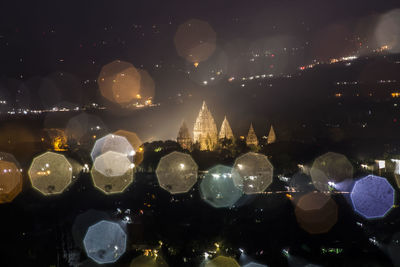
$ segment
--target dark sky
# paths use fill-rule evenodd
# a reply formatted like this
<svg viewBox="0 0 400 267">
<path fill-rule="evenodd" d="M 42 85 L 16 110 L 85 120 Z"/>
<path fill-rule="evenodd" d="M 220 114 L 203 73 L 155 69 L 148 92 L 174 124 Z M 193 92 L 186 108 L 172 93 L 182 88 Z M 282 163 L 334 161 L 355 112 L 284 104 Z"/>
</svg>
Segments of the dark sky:
<svg viewBox="0 0 400 267">
<path fill-rule="evenodd" d="M 7 79 L 11 78 L 26 81 L 35 76 L 43 77 L 57 71 L 72 73 L 80 81 L 96 79 L 101 67 L 116 59 L 126 60 L 138 67 L 142 67 L 152 72 L 151 68 L 156 64 L 173 65 L 183 69 L 188 64 L 177 55 L 173 42 L 173 38 L 178 26 L 189 19 L 195 18 L 207 21 L 217 33 L 217 45 L 230 53 L 228 57 L 232 58 L 252 48 L 254 42 L 262 38 L 289 39 L 292 46 L 299 46 L 308 41 L 316 41 L 312 52 L 319 51 L 319 46 L 329 45 L 328 55 L 332 51 L 341 53 L 343 44 L 338 40 L 369 30 L 371 21 L 378 15 L 400 6 L 400 2 L 395 0 L 375 1 L 367 0 L 361 1 L 339 0 L 331 1 L 313 0 L 307 1 L 272 0 L 234 1 L 230 0 L 198 1 L 117 1 L 46 1 L 0 1 L 0 77 Z M 301 59 L 305 64 L 320 54 L 304 52 Z M 341 35 L 332 37 L 338 43 L 333 43 L 325 36 L 331 36 L 330 31 L 336 31 L 338 26 Z"/>
<path fill-rule="evenodd" d="M 136 56 L 141 61 L 145 60 L 155 61 L 157 57 L 169 59 L 168 54 L 173 52 L 171 40 L 178 25 L 191 18 L 196 18 L 208 21 L 217 33 L 219 42 L 228 42 L 238 38 L 253 39 L 264 37 L 277 32 L 302 35 L 306 27 L 311 34 L 331 24 L 356 23 L 358 19 L 383 12 L 400 6 L 399 1 L 390 0 L 380 1 L 350 1 L 346 0 L 326 1 L 269 1 L 265 0 L 243 1 L 222 0 L 213 1 L 84 1 L 15 1 L 0 1 L 0 40 L 1 54 L 7 57 L 28 56 L 35 54 L 42 57 L 45 65 L 47 55 L 49 62 L 53 60 L 50 56 L 61 58 L 74 56 L 81 60 L 78 47 L 94 47 L 96 42 L 106 41 L 109 45 L 102 53 L 105 57 L 123 57 Z M 161 32 L 156 38 L 150 34 L 152 25 L 156 25 Z M 135 31 L 131 28 L 136 24 L 143 26 L 142 30 Z M 97 52 L 84 51 L 90 61 L 91 52 L 97 56 Z M 9 50 L 4 49 L 4 42 L 8 42 Z M 127 46 L 122 49 L 117 44 L 121 43 Z M 137 36 L 144 32 L 145 36 Z"/>
</svg>

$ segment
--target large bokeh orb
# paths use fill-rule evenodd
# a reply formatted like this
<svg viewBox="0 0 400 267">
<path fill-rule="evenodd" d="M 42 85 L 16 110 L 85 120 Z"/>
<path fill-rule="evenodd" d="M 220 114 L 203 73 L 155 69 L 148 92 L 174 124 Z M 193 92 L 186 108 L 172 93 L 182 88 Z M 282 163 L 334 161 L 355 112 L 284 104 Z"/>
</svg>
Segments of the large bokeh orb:
<svg viewBox="0 0 400 267">
<path fill-rule="evenodd" d="M 94 210 L 89 210 L 85 212 L 80 214 L 75 218 L 74 223 L 72 227 L 72 236 L 74 241 L 76 245 L 82 248 L 83 248 L 83 240 L 87 231 L 89 227 L 98 222 L 103 220 L 107 220 L 110 219 L 109 215 L 106 213 L 102 211 Z"/>
<path fill-rule="evenodd" d="M 198 171 L 198 167 L 197 165 L 190 155 L 184 153 L 178 152 L 173 152 L 161 158 L 156 170 L 156 173 L 160 186 L 172 194 L 185 193 L 189 191 L 197 181 Z"/>
<path fill-rule="evenodd" d="M 205 261 L 204 267 L 240 267 L 240 266 L 234 258 L 230 257 L 223 256 L 219 256 L 217 257 L 206 262 Z"/>
<path fill-rule="evenodd" d="M 311 234 L 319 234 L 328 232 L 336 223 L 338 214 L 337 210 L 337 206 L 333 199 L 329 196 L 323 193 L 317 192 L 311 192 L 301 197 L 296 204 L 295 211 L 296 218 L 299 225 L 302 228 L 306 231 Z"/>
<path fill-rule="evenodd" d="M 93 165 L 91 173 L 94 185 L 103 192 L 107 194 L 120 193 L 124 191 L 133 181 L 133 165 L 127 157 L 123 154 L 113 151 L 109 151 L 97 157 Z"/>
<path fill-rule="evenodd" d="M 95 143 L 91 153 L 91 157 L 93 162 L 95 161 L 97 157 L 109 151 L 112 151 L 120 153 L 125 155 L 132 163 L 133 161 L 133 157 L 135 154 L 135 150 L 126 138 L 122 136 L 111 134 L 109 134 L 97 140 Z"/>
<path fill-rule="evenodd" d="M 232 207 L 239 199 L 243 194 L 241 190 L 236 187 L 233 181 L 231 172 L 232 168 L 225 166 L 221 165 L 217 165 L 209 170 L 200 184 L 200 193 L 202 197 L 206 202 L 212 206 L 217 208 L 228 207 Z"/>
<path fill-rule="evenodd" d="M 126 104 L 140 97 L 141 76 L 138 70 L 130 63 L 118 60 L 116 60 L 108 64 L 107 64 L 102 68 L 97 81 L 99 86 L 100 91 L 103 97 L 112 102 L 119 104 Z"/>
<path fill-rule="evenodd" d="M 196 19 L 191 19 L 180 25 L 178 28 L 174 38 L 174 42 L 178 55 L 190 62 L 196 63 L 204 61 L 208 59 L 214 52 L 216 48 L 216 34 L 215 32 L 208 22 Z"/>
<path fill-rule="evenodd" d="M 126 234 L 123 230 L 119 224 L 112 222 L 103 220 L 89 227 L 83 241 L 84 246 L 87 256 L 99 264 L 114 263 L 125 253 L 126 248 L 127 238 Z"/>
<path fill-rule="evenodd" d="M 45 195 L 60 194 L 71 184 L 72 180 L 72 167 L 64 155 L 59 154 L 52 152 L 47 152 L 34 158 L 28 172 L 32 185 L 36 189 L 40 192 Z"/>
<path fill-rule="evenodd" d="M 314 162 L 310 171 L 311 177 L 315 187 L 320 191 L 329 191 L 329 182 L 334 183 L 339 183 L 344 181 L 344 180 L 353 178 L 353 169 L 352 165 L 345 155 L 340 154 L 332 152 L 328 152 L 318 157 Z"/>
<path fill-rule="evenodd" d="M 362 216 L 367 219 L 381 218 L 385 216 L 392 208 L 394 204 L 395 198 L 395 192 L 393 188 L 389 182 L 385 178 L 373 175 L 369 175 L 357 181 L 356 181 L 350 195 L 353 206 L 355 211 Z"/>
<path fill-rule="evenodd" d="M 4 152 L 0 152 L 0 203 L 7 203 L 12 201 L 22 190 L 22 170 L 19 164 L 13 155 Z"/>
<path fill-rule="evenodd" d="M 232 177 L 235 184 L 238 188 L 242 190 L 246 194 L 254 194 L 263 192 L 272 182 L 273 178 L 273 167 L 266 156 L 264 155 L 252 152 L 249 152 L 237 158 L 235 161 L 232 173 Z"/>
<path fill-rule="evenodd" d="M 84 146 L 87 144 L 92 144 L 93 141 L 107 133 L 107 128 L 103 121 L 97 116 L 85 113 L 82 113 L 78 115 L 71 118 L 68 122 L 65 131 L 66 137 L 67 135 L 69 145 L 75 147 L 79 147 Z"/>
<path fill-rule="evenodd" d="M 134 157 L 134 162 L 135 166 L 136 166 L 140 165 L 143 160 L 144 156 L 144 152 L 143 147 L 142 148 L 143 143 L 136 133 L 124 130 L 119 130 L 115 132 L 114 131 L 114 135 L 122 136 L 126 138 L 133 148 L 136 153 Z"/>
<path fill-rule="evenodd" d="M 163 258 L 159 255 L 155 257 L 156 256 L 149 256 L 141 255 L 132 260 L 130 267 L 168 267 L 168 265 Z"/>
</svg>

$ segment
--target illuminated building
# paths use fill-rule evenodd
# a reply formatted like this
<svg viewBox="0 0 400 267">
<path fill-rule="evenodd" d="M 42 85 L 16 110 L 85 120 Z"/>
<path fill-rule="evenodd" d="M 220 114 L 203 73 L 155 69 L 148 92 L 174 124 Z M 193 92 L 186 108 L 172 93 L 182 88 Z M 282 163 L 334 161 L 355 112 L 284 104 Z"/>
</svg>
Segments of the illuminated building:
<svg viewBox="0 0 400 267">
<path fill-rule="evenodd" d="M 276 136 L 273 126 L 271 124 L 270 130 L 268 135 L 267 144 L 271 144 L 276 142 L 277 139 Z"/>
<path fill-rule="evenodd" d="M 63 151 L 67 150 L 68 145 L 67 144 L 67 137 L 64 130 L 62 129 L 56 128 L 52 128 L 50 129 L 46 129 L 44 130 L 47 135 L 49 139 L 48 141 L 52 147 L 53 150 L 56 151 Z M 45 138 L 44 138 L 43 141 L 47 139 Z"/>
<path fill-rule="evenodd" d="M 218 138 L 221 139 L 226 139 L 233 140 L 234 138 L 232 130 L 226 117 L 227 116 L 225 116 L 223 121 L 221 127 Z"/>
<path fill-rule="evenodd" d="M 193 141 L 191 137 L 185 121 L 183 121 L 178 133 L 177 140 L 177 141 L 183 149 L 191 150 L 192 149 Z"/>
<path fill-rule="evenodd" d="M 214 119 L 211 113 L 208 109 L 205 102 L 203 100 L 203 104 L 195 123 L 193 131 L 193 135 L 194 143 L 199 143 L 200 146 L 200 150 L 214 150 L 217 143 L 217 135 L 218 137 L 217 128 Z"/>
<path fill-rule="evenodd" d="M 246 138 L 246 142 L 247 146 L 253 146 L 257 147 L 258 145 L 258 140 L 253 127 L 251 123 L 250 128 L 248 134 Z"/>
</svg>

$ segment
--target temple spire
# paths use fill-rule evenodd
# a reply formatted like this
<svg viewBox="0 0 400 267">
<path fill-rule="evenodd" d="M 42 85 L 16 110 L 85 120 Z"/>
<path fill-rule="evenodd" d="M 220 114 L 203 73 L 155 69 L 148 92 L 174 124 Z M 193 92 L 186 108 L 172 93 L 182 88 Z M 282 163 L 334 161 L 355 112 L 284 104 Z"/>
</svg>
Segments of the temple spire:
<svg viewBox="0 0 400 267">
<path fill-rule="evenodd" d="M 221 139 L 228 139 L 233 140 L 234 137 L 233 134 L 232 130 L 226 117 L 227 116 L 225 116 L 223 121 L 221 127 L 218 138 Z"/>
<path fill-rule="evenodd" d="M 200 147 L 200 150 L 214 150 L 217 143 L 218 135 L 217 128 L 214 119 L 204 100 L 202 106 L 202 107 L 196 120 L 193 131 L 193 139 L 195 143 L 199 143 Z"/>
<path fill-rule="evenodd" d="M 248 134 L 246 138 L 246 144 L 249 146 L 256 146 L 257 148 L 258 144 L 258 140 L 253 127 L 252 123 L 251 123 Z"/>
<path fill-rule="evenodd" d="M 177 141 L 183 149 L 191 150 L 192 148 L 193 142 L 186 124 L 184 120 L 183 120 L 182 124 L 179 130 L 177 138 Z"/>
<path fill-rule="evenodd" d="M 204 110 L 207 110 L 208 109 L 205 101 L 203 99 L 202 108 L 200 109 Z"/>
<path fill-rule="evenodd" d="M 277 138 L 276 139 L 276 135 L 273 127 L 271 124 L 270 130 L 268 135 L 267 144 L 270 144 L 275 143 Z"/>
</svg>

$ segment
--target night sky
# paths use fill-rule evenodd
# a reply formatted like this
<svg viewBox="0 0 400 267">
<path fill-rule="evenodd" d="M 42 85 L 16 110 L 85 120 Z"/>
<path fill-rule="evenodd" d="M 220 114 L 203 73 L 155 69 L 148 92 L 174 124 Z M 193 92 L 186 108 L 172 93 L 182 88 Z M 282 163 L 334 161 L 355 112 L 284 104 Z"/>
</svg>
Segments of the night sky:
<svg viewBox="0 0 400 267">
<path fill-rule="evenodd" d="M 226 93 L 212 94 L 227 87 L 226 82 L 231 76 L 237 78 L 264 73 L 278 75 L 295 73 L 300 66 L 309 64 L 316 60 L 323 60 L 355 54 L 367 54 L 381 45 L 375 41 L 376 26 L 385 13 L 400 7 L 400 3 L 396 1 L 228 1 L 19 1 L 4 1 L 0 3 L 0 98 L 5 99 L 15 108 L 50 108 L 62 102 L 67 102 L 82 105 L 93 102 L 110 105 L 99 93 L 97 78 L 103 66 L 117 59 L 132 63 L 135 67 L 147 70 L 155 82 L 155 101 L 160 103 L 191 96 L 199 107 L 203 100 L 210 102 L 212 111 L 217 115 L 217 122 L 238 103 L 223 103 L 219 98 L 223 95 L 232 101 L 239 98 Z M 179 56 L 174 44 L 174 37 L 179 26 L 191 19 L 198 19 L 209 23 L 216 34 L 216 48 L 214 53 L 195 70 L 192 63 Z M 167 136 L 173 137 L 182 119 L 192 121 L 198 109 L 191 104 L 186 108 L 176 111 L 176 115 L 170 117 L 174 122 Z M 209 80 L 220 68 L 224 74 L 205 90 L 203 80 Z M 273 55 L 256 63 L 250 62 L 255 53 L 262 53 L 267 50 Z M 61 73 L 64 80 L 56 91 L 42 79 L 57 80 Z M 271 106 L 280 102 L 269 96 L 266 100 Z M 244 104 L 251 109 L 255 104 Z M 182 113 L 191 115 L 183 118 Z M 237 113 L 247 112 L 239 109 Z M 282 48 L 288 49 L 284 54 Z"/>
<path fill-rule="evenodd" d="M 184 65 L 184 61 L 177 56 L 172 40 L 178 25 L 189 19 L 196 18 L 209 22 L 217 34 L 217 44 L 222 47 L 239 40 L 248 46 L 252 41 L 276 35 L 290 35 L 295 43 L 314 39 L 335 25 L 345 28 L 347 35 L 362 33 L 370 25 L 364 20 L 373 21 L 374 16 L 400 6 L 397 1 L 232 1 L 225 1 L 59 1 L 3 1 L 0 5 L 0 53 L 2 60 L 0 68 L 2 75 L 21 79 L 25 80 L 35 75 L 44 75 L 57 70 L 72 72 L 82 79 L 89 78 L 98 73 L 101 66 L 115 59 L 127 60 L 138 66 L 148 67 L 159 62 Z"/>
</svg>

